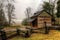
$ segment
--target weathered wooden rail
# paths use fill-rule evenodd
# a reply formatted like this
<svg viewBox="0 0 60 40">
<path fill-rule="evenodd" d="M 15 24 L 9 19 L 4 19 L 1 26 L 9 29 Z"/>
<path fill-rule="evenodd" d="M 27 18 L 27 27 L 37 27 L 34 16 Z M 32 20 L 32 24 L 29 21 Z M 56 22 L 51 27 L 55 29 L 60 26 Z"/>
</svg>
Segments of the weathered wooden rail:
<svg viewBox="0 0 60 40">
<path fill-rule="evenodd" d="M 15 29 L 9 30 L 3 31 L 5 30 L 0 30 L 0 40 L 6 40 L 10 38 L 14 38 L 12 37 L 19 35 L 17 36 L 29 37 L 31 35 L 29 30 L 27 29 L 21 28 L 19 29 Z M 8 32 L 12 32 L 12 34 L 10 33 Z M 14 34 L 14 32 L 15 32 L 15 33 Z"/>
<path fill-rule="evenodd" d="M 45 28 L 18 28 L 18 29 L 11 29 L 11 30 L 6 30 L 6 31 L 2 30 L 0 31 L 0 34 L 1 35 L 0 38 L 1 38 L 1 40 L 8 40 L 9 38 L 12 38 L 16 36 L 22 36 L 26 38 L 26 37 L 30 37 L 32 33 L 35 33 L 38 32 L 38 33 L 45 33 L 49 31 L 44 31 L 49 29 L 45 29 Z M 11 33 L 8 32 L 11 32 Z M 11 34 L 11 33 L 13 33 Z"/>
</svg>

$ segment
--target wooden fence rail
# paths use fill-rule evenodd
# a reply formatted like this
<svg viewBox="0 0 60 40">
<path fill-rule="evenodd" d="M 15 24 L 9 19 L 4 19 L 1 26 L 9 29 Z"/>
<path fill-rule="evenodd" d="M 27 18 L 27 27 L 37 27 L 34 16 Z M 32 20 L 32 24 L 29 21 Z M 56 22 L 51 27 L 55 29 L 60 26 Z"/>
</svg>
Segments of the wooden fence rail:
<svg viewBox="0 0 60 40">
<path fill-rule="evenodd" d="M 30 29 L 20 28 L 20 29 L 13 29 L 13 30 L 8 30 L 8 31 L 0 30 L 0 40 L 8 40 L 9 38 L 12 38 L 16 36 L 22 36 L 26 38 L 26 37 L 30 37 L 32 33 L 37 30 L 39 30 L 39 32 L 42 32 L 43 31 L 45 33 L 49 31 L 44 31 L 47 30 L 47 28 L 45 29 L 44 28 L 36 29 L 36 28 L 30 28 Z M 8 32 L 11 32 L 11 33 L 8 33 Z M 11 34 L 12 33 L 12 34 Z"/>
<path fill-rule="evenodd" d="M 7 31 L 1 30 L 0 31 L 0 40 L 6 40 L 10 38 L 14 38 L 13 37 L 18 35 L 19 36 L 20 35 L 21 37 L 21 35 L 25 37 L 29 37 L 30 35 L 30 31 L 26 29 L 27 30 L 22 30 L 24 29 L 20 30 L 22 29 L 18 29 L 14 30 L 10 30 L 6 32 Z M 7 32 L 12 32 L 12 34 L 11 34 Z M 14 32 L 15 32 L 15 33 L 14 34 Z"/>
</svg>

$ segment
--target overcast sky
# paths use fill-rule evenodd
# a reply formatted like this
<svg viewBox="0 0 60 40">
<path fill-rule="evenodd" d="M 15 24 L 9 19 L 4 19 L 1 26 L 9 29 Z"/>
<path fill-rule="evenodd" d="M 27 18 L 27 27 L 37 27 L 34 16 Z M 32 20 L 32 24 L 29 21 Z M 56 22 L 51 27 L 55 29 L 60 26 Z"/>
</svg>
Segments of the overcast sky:
<svg viewBox="0 0 60 40">
<path fill-rule="evenodd" d="M 43 0 L 15 0 L 15 8 L 16 20 L 19 21 L 23 20 L 26 16 L 25 15 L 25 11 L 27 7 L 31 7 L 33 12 L 37 11 L 37 9 L 40 3 L 41 6 Z M 45 0 L 45 1 L 46 1 L 47 0 Z"/>
</svg>

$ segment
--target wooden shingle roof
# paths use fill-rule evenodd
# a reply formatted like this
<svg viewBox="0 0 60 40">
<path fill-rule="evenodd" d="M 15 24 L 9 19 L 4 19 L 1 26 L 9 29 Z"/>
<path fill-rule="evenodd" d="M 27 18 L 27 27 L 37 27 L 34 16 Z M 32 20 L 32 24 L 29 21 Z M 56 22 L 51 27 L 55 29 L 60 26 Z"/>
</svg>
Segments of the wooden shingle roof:
<svg viewBox="0 0 60 40">
<path fill-rule="evenodd" d="M 52 18 L 53 16 L 52 20 L 55 21 L 53 18 L 55 17 L 51 14 L 52 13 L 47 12 L 44 10 L 40 11 L 35 13 L 34 14 L 30 19 L 30 23 L 32 19 L 33 22 L 37 17 L 38 16 L 43 12 L 45 12 L 51 16 Z"/>
<path fill-rule="evenodd" d="M 51 13 L 47 12 L 44 10 L 34 13 L 33 17 L 34 15 L 34 17 L 39 15 L 43 12 L 45 12 L 51 16 L 53 16 Z"/>
</svg>

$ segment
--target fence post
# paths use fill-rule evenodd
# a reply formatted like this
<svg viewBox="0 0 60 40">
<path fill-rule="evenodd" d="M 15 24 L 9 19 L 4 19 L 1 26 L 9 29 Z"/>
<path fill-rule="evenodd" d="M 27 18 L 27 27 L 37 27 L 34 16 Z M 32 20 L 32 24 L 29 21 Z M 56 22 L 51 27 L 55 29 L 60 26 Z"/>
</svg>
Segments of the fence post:
<svg viewBox="0 0 60 40">
<path fill-rule="evenodd" d="M 28 30 L 25 34 L 25 37 L 29 37 L 30 35 Z"/>
<path fill-rule="evenodd" d="M 21 30 L 17 29 L 17 35 L 20 35 L 20 31 Z"/>
<path fill-rule="evenodd" d="M 6 32 L 4 30 L 0 30 L 1 34 L 1 39 L 3 40 L 7 40 Z"/>
<path fill-rule="evenodd" d="M 31 27 L 30 32 L 32 35 L 32 30 L 33 30 Z"/>
<path fill-rule="evenodd" d="M 46 22 L 44 22 L 45 24 L 45 34 L 48 34 L 49 32 L 47 25 L 46 27 Z"/>
</svg>

